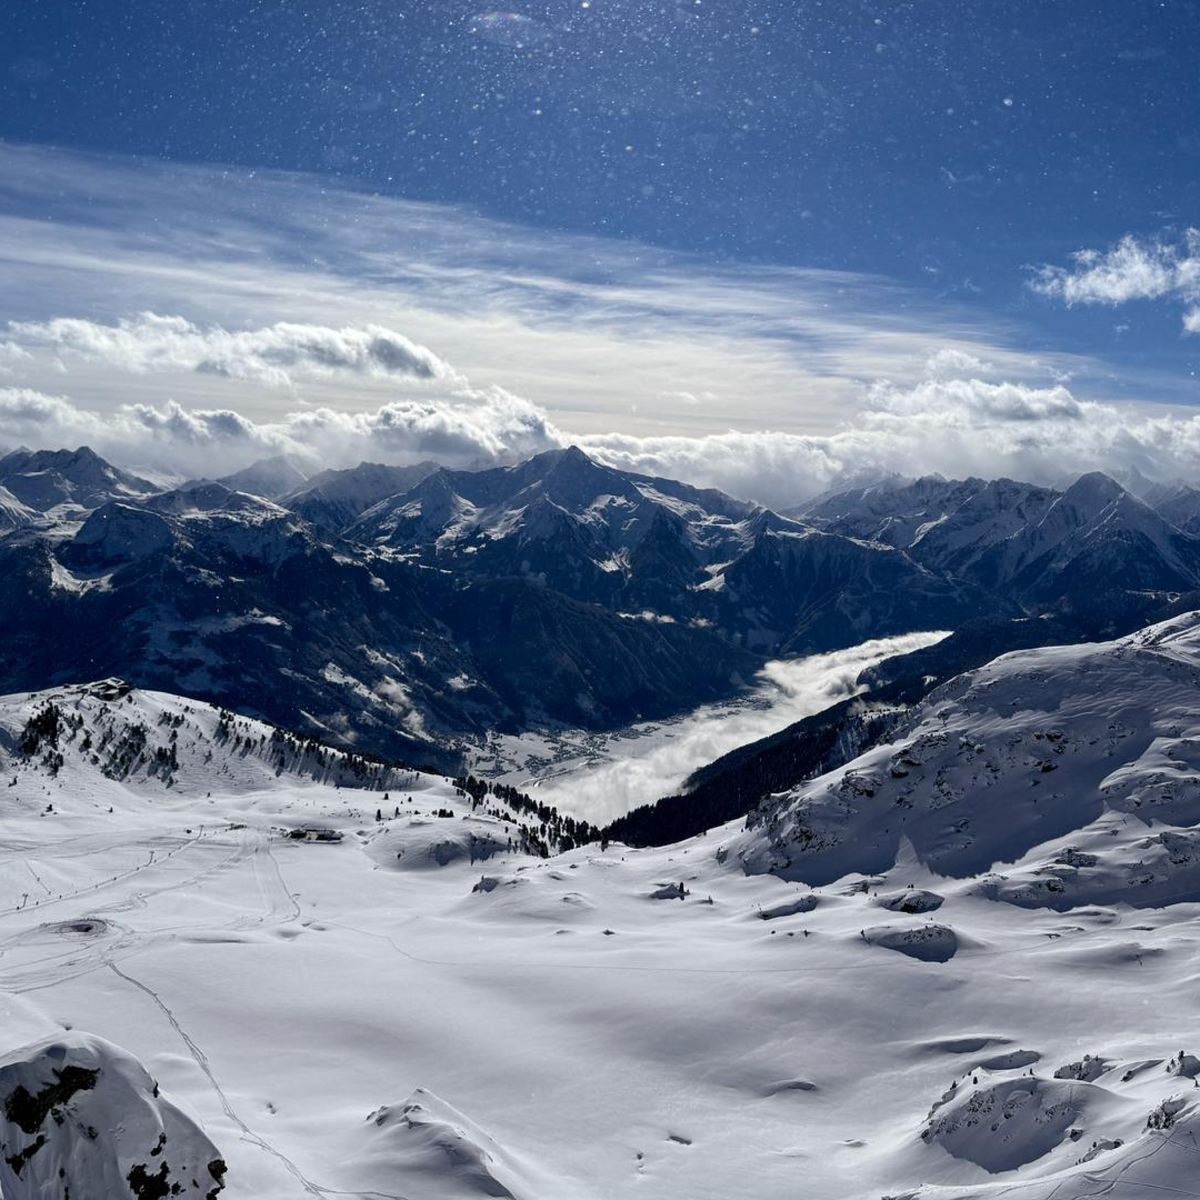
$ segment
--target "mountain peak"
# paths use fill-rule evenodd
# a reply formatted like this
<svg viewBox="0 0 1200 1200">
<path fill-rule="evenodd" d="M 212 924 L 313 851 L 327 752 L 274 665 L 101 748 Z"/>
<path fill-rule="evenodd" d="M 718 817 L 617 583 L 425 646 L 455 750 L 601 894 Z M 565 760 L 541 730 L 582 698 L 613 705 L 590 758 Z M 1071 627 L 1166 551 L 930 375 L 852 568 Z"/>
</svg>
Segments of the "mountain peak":
<svg viewBox="0 0 1200 1200">
<path fill-rule="evenodd" d="M 563 448 L 543 451 L 509 469 L 535 476 L 562 468 L 570 468 L 599 467 L 600 465 L 575 444 Z"/>
<path fill-rule="evenodd" d="M 274 499 L 302 486 L 308 479 L 308 473 L 300 468 L 290 455 L 279 454 L 262 458 L 239 471 L 223 476 L 217 481 L 232 490 L 246 492 Z"/>
<path fill-rule="evenodd" d="M 1093 471 L 1080 476 L 1063 494 L 1065 500 L 1088 507 L 1106 505 L 1115 501 L 1128 494 L 1124 488 L 1110 476 L 1100 471 Z"/>
<path fill-rule="evenodd" d="M 84 444 L 74 449 L 16 451 L 0 460 L 0 483 L 22 503 L 35 510 L 45 511 L 65 503 L 92 510 L 110 500 L 119 498 L 144 497 L 160 490 L 150 482 L 115 467 Z"/>
</svg>

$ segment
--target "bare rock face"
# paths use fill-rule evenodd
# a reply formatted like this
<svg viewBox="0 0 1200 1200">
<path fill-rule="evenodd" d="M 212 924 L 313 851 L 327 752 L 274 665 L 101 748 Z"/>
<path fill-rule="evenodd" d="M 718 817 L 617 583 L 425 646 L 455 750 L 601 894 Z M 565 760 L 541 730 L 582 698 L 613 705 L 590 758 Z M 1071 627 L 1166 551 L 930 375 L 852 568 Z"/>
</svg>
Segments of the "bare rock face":
<svg viewBox="0 0 1200 1200">
<path fill-rule="evenodd" d="M 90 1200 L 158 1200 L 164 1196 L 214 1200 L 224 1190 L 225 1161 L 201 1128 L 160 1093 L 158 1086 L 135 1058 L 108 1042 L 88 1034 L 67 1033 L 19 1048 L 0 1058 L 0 1194 L 7 1200 L 60 1200 L 67 1196 Z"/>
<path fill-rule="evenodd" d="M 941 907 L 944 898 L 939 894 L 923 889 L 910 888 L 906 890 L 887 894 L 878 898 L 878 905 L 890 911 L 912 915 L 932 912 Z"/>
</svg>

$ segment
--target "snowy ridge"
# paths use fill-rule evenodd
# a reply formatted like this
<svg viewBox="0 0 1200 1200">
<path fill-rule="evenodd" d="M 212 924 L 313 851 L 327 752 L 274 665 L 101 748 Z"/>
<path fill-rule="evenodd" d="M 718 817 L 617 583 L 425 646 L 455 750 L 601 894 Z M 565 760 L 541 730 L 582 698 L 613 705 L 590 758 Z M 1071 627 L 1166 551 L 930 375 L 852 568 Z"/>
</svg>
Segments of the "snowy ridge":
<svg viewBox="0 0 1200 1200">
<path fill-rule="evenodd" d="M 1195 588 L 1200 580 L 1200 547 L 1192 523 L 1197 511 L 1186 490 L 1153 489 L 1145 502 L 1108 476 L 1094 472 L 1082 476 L 1062 492 L 1007 479 L 948 481 L 935 476 L 912 481 L 895 480 L 826 497 L 803 509 L 800 517 L 832 532 L 880 541 L 903 550 L 925 566 L 1003 589 L 1019 601 L 1039 603 L 1122 587 L 1163 590 Z"/>
<path fill-rule="evenodd" d="M 414 773 L 343 750 L 334 749 L 217 707 L 168 694 L 131 688 L 118 679 L 18 696 L 0 697 L 0 752 L 18 771 L 35 767 L 55 775 L 64 771 L 87 778 L 95 773 L 131 788 L 167 789 L 193 795 L 217 785 L 240 789 L 268 787 L 281 777 L 306 779 L 336 787 L 349 786 L 385 790 L 411 779 Z"/>
<path fill-rule="evenodd" d="M 29 512 L 60 518 L 67 518 L 115 499 L 127 500 L 144 498 L 160 490 L 152 483 L 112 466 L 85 446 L 76 450 L 42 451 L 16 450 L 0 458 L 0 486 Z"/>
<path fill-rule="evenodd" d="M 924 865 L 941 874 L 963 877 L 1014 863 L 980 885 L 998 898 L 1057 907 L 1121 901 L 1147 905 L 1200 895 L 1200 724 L 1194 701 L 1200 685 L 1200 615 L 1193 613 L 1114 642 L 1012 653 L 941 687 L 905 719 L 895 742 L 874 748 L 837 771 L 771 800 L 753 816 L 735 851 L 750 871 L 767 870 L 819 884 L 849 873 L 887 870 L 908 842 Z"/>
</svg>

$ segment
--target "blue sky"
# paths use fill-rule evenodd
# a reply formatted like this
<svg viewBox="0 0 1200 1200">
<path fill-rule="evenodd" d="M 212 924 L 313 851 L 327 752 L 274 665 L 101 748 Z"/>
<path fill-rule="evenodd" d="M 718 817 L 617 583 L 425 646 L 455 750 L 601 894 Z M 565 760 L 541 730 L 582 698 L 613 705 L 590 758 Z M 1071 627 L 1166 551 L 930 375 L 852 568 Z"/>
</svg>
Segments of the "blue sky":
<svg viewBox="0 0 1200 1200">
<path fill-rule="evenodd" d="M 74 317 L 111 327 L 142 310 L 237 331 L 300 321 L 331 328 L 378 323 L 430 349 L 452 366 L 456 383 L 421 401 L 468 404 L 495 386 L 538 406 L 566 433 L 705 437 L 727 428 L 828 436 L 858 404 L 870 418 L 885 385 L 915 392 L 940 348 L 958 354 L 966 377 L 1045 391 L 1066 385 L 1080 402 L 1191 410 L 1200 337 L 1185 328 L 1198 291 L 1187 231 L 1200 209 L 1199 5 L 1135 0 L 884 3 L 710 0 L 539 0 L 510 14 L 447 1 L 49 0 L 0 10 L 0 245 L 17 286 L 0 299 L 0 318 L 27 326 L 8 342 L 6 385 L 59 393 L 100 411 L 118 401 L 230 407 L 265 422 L 298 405 L 370 409 L 413 383 L 359 369 L 272 381 L 252 371 L 214 377 L 187 359 L 154 367 L 67 347 L 30 325 Z"/>
</svg>

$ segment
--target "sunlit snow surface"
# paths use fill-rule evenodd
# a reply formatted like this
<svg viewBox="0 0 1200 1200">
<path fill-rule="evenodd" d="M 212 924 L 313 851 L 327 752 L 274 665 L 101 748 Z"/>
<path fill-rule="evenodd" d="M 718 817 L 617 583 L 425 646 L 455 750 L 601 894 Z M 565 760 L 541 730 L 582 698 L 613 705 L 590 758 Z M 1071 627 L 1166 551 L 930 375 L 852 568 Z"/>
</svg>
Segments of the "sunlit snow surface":
<svg viewBox="0 0 1200 1200">
<path fill-rule="evenodd" d="M 83 718 L 55 778 L 7 750 L 39 700 L 0 699 L 0 807 L 0 1062 L 29 1061 L 26 1044 L 95 1037 L 132 1055 L 229 1164 L 222 1199 L 286 1200 L 319 1195 L 445 1200 L 511 1196 L 523 1200 L 882 1198 L 1055 1200 L 1197 1193 L 1198 903 L 1146 904 L 1157 880 L 1200 898 L 1196 696 L 1200 694 L 1200 622 L 1194 617 L 1115 645 L 1017 653 L 934 696 L 896 747 L 778 800 L 790 816 L 744 834 L 739 823 L 659 851 L 586 848 L 546 861 L 508 852 L 504 820 L 471 812 L 444 780 L 394 776 L 387 797 L 276 773 L 261 757 L 261 729 L 219 742 L 212 709 L 148 692 L 108 703 L 65 692 L 60 703 Z M 850 873 L 817 889 L 764 872 L 754 854 L 791 853 L 793 871 L 807 870 L 802 831 L 819 818 L 832 853 L 856 852 L 832 832 L 855 827 L 873 800 L 858 783 L 833 807 L 830 789 L 891 768 L 902 773 L 876 792 L 881 821 L 902 809 L 923 846 L 955 846 L 972 833 L 979 861 L 1036 826 L 1015 802 L 1031 790 L 1061 814 L 1018 863 L 955 879 L 928 871 L 903 840 L 876 877 Z M 153 746 L 175 730 L 179 768 L 170 789 L 138 772 L 124 783 L 103 774 L 117 730 L 144 723 Z M 312 821 L 343 832 L 340 844 L 296 843 L 283 831 Z M 1036 880 L 1056 879 L 1083 901 L 1066 912 Z M 102 1149 L 129 1136 L 118 1112 L 98 1134 Z M 5 1180 L 5 1200 L 58 1196 Z M 948 840 L 929 841 L 942 811 Z M 100 1195 L 78 1179 L 70 1195 Z M 1013 811 L 1012 827 L 985 818 Z"/>
<path fill-rule="evenodd" d="M 944 632 L 924 632 L 868 641 L 844 650 L 766 664 L 748 695 L 723 703 L 703 706 L 691 713 L 672 720 L 636 724 L 608 734 L 579 730 L 492 737 L 485 746 L 470 748 L 473 771 L 517 786 L 569 813 L 600 826 L 631 810 L 676 792 L 693 771 L 736 748 L 766 736 L 856 693 L 859 673 L 886 658 L 932 645 L 948 635 Z"/>
</svg>

